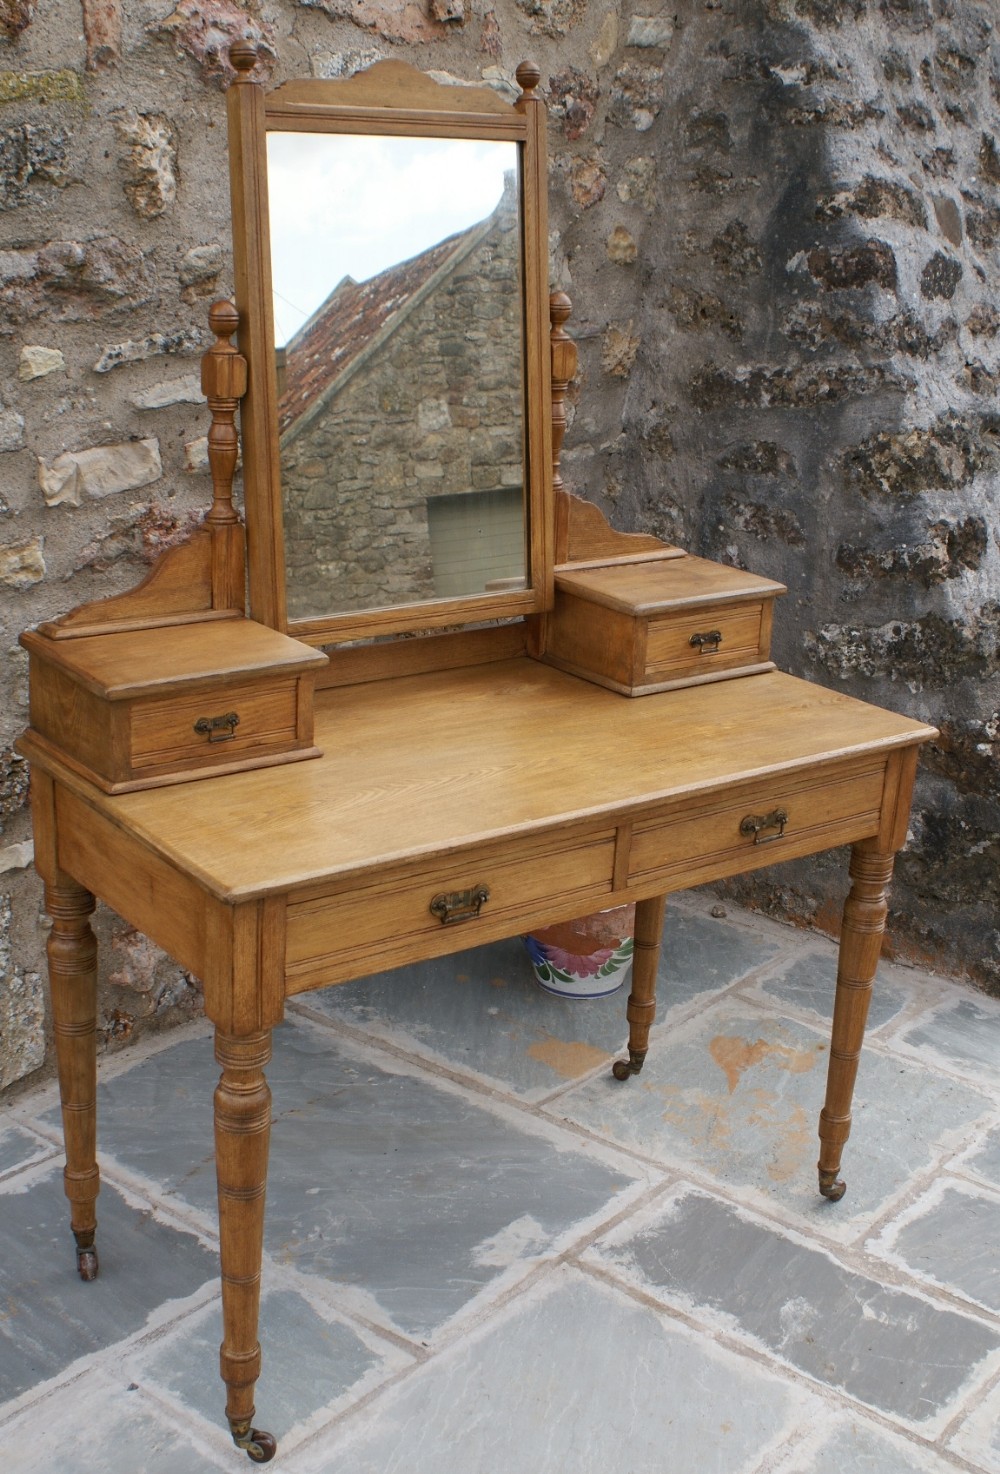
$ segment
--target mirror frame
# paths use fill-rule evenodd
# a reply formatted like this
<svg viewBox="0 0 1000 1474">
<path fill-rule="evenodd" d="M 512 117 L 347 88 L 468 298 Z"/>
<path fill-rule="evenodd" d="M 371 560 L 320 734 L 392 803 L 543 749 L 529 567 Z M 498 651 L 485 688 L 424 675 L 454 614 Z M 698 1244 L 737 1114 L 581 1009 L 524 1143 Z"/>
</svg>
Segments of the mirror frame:
<svg viewBox="0 0 1000 1474">
<path fill-rule="evenodd" d="M 511 105 L 490 88 L 441 84 L 402 61 L 381 61 L 343 81 L 288 81 L 270 93 L 250 78 L 257 57 L 251 45 L 236 45 L 229 52 L 238 74 L 227 95 L 236 303 L 240 318 L 237 342 L 248 364 L 248 387 L 240 412 L 248 554 L 249 607 L 253 619 L 317 646 L 540 614 L 552 608 L 554 589 L 551 390 L 548 307 L 547 164 L 544 103 L 534 94 L 541 74 L 535 65 L 523 62 L 516 71 L 522 95 Z M 520 162 L 523 320 L 526 571 L 525 589 L 430 600 L 290 621 L 287 610 L 271 277 L 266 136 L 274 131 L 488 139 L 518 143 Z"/>
</svg>

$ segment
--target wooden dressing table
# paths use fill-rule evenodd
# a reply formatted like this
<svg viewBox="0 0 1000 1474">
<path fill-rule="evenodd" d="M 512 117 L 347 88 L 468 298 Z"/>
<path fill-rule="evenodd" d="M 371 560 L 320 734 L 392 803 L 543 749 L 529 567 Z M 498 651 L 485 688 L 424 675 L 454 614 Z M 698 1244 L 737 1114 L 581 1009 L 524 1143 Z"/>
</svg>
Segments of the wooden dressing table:
<svg viewBox="0 0 1000 1474">
<path fill-rule="evenodd" d="M 96 944 L 88 921 L 96 895 L 202 979 L 222 1073 L 215 1100 L 224 1327 L 221 1367 L 233 1440 L 259 1463 L 274 1456 L 274 1438 L 252 1427 L 269 1122 L 265 1068 L 285 997 L 399 964 L 440 955 L 631 900 L 638 904 L 627 1057 L 614 1066 L 622 1081 L 643 1067 L 651 1021 L 666 893 L 841 844 L 852 844 L 826 1099 L 820 1117 L 819 1190 L 835 1199 L 858 1059 L 886 915 L 885 891 L 906 827 L 918 748 L 934 730 L 782 673 L 754 655 L 756 674 L 700 669 L 701 649 L 719 630 L 692 641 L 694 677 L 635 698 L 545 661 L 558 570 L 601 568 L 601 582 L 649 562 L 666 581 L 681 551 L 617 534 L 561 490 L 558 475 L 564 392 L 575 362 L 560 298 L 546 334 L 544 136 L 534 68 L 518 69 L 524 97 L 513 107 L 477 89 L 444 88 L 393 62 L 345 83 L 288 84 L 268 98 L 250 79 L 252 48 L 232 50 L 240 76 L 229 97 L 240 315 L 218 303 L 211 317 L 219 339 L 204 361 L 215 499 L 204 528 L 133 593 L 81 609 L 32 636 L 32 727 L 21 744 L 31 763 L 37 868 L 46 882 L 51 992 L 67 1153 L 66 1182 L 82 1277 L 96 1277 Z M 265 134 L 280 131 L 508 140 L 518 153 L 524 469 L 523 563 L 483 574 L 481 591 L 440 597 L 419 589 L 393 606 L 334 608 L 288 619 L 281 490 L 288 431 L 278 434 L 280 383 L 270 310 Z M 470 388 L 431 393 L 432 410 L 408 411 L 442 453 L 449 450 L 447 416 L 473 441 L 490 409 Z M 189 736 L 151 748 L 127 737 L 173 703 L 205 711 L 196 752 Z M 294 714 L 258 736 L 233 695 L 256 683 L 285 692 L 295 678 Z M 234 413 L 242 398 L 251 614 L 243 617 L 243 537 L 230 496 L 236 453 Z M 406 305 L 410 323 L 436 290 L 459 279 L 435 264 Z M 82 714 L 104 711 L 113 707 L 101 745 L 75 743 Z M 219 652 L 198 664 L 177 654 L 182 642 Z M 142 646 L 145 670 L 126 671 L 130 639 Z M 317 310 L 282 352 L 322 325 Z M 512 500 L 488 486 L 489 516 Z M 312 649 L 333 647 L 328 669 Z M 269 630 L 288 637 L 272 653 Z"/>
</svg>

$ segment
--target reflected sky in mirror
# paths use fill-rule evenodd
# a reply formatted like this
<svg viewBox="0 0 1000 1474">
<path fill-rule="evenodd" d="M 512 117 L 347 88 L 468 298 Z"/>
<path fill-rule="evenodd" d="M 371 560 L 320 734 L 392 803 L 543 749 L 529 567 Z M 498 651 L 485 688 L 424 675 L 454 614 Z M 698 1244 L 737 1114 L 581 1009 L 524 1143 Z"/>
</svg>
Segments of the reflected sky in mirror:
<svg viewBox="0 0 1000 1474">
<path fill-rule="evenodd" d="M 488 217 L 504 193 L 504 173 L 512 168 L 513 145 L 489 140 L 413 138 L 277 132 L 267 136 L 273 303 L 276 347 L 282 347 L 324 302 L 333 287 L 347 276 L 360 283 Z"/>
</svg>

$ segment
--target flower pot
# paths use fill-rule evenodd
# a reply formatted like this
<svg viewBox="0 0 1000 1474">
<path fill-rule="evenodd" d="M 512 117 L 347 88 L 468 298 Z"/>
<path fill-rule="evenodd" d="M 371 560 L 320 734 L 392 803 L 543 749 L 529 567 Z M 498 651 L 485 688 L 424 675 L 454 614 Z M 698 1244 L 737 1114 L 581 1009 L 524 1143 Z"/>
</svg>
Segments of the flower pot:
<svg viewBox="0 0 1000 1474">
<path fill-rule="evenodd" d="M 635 906 L 627 905 L 539 930 L 522 938 L 531 961 L 536 981 L 545 991 L 566 998 L 581 999 L 603 997 L 620 990 L 626 978 L 632 961 L 634 917 Z"/>
</svg>

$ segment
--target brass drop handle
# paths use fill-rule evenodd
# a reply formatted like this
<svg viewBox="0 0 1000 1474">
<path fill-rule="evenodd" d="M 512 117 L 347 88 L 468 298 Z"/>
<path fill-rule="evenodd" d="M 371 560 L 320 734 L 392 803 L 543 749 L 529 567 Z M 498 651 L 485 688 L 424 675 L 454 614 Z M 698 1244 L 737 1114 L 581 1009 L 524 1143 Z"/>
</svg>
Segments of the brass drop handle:
<svg viewBox="0 0 1000 1474">
<path fill-rule="evenodd" d="M 689 645 L 698 649 L 698 654 L 715 653 L 720 649 L 723 636 L 719 629 L 706 632 L 692 634 L 689 639 Z"/>
<path fill-rule="evenodd" d="M 241 720 L 236 712 L 232 711 L 215 717 L 201 717 L 194 724 L 193 730 L 198 734 L 207 736 L 209 743 L 217 743 L 230 740 L 234 737 L 236 728 Z"/>
<path fill-rule="evenodd" d="M 474 919 L 479 916 L 482 907 L 490 898 L 490 890 L 484 885 L 478 885 L 467 890 L 451 893 L 440 893 L 431 900 L 429 907 L 432 914 L 438 917 L 443 925 L 447 925 Z"/>
<path fill-rule="evenodd" d="M 788 817 L 787 811 L 779 808 L 764 815 L 748 815 L 743 818 L 739 827 L 740 834 L 747 837 L 752 835 L 754 844 L 762 844 L 772 842 L 783 836 Z M 777 834 L 768 834 L 764 831 L 777 828 Z"/>
</svg>

